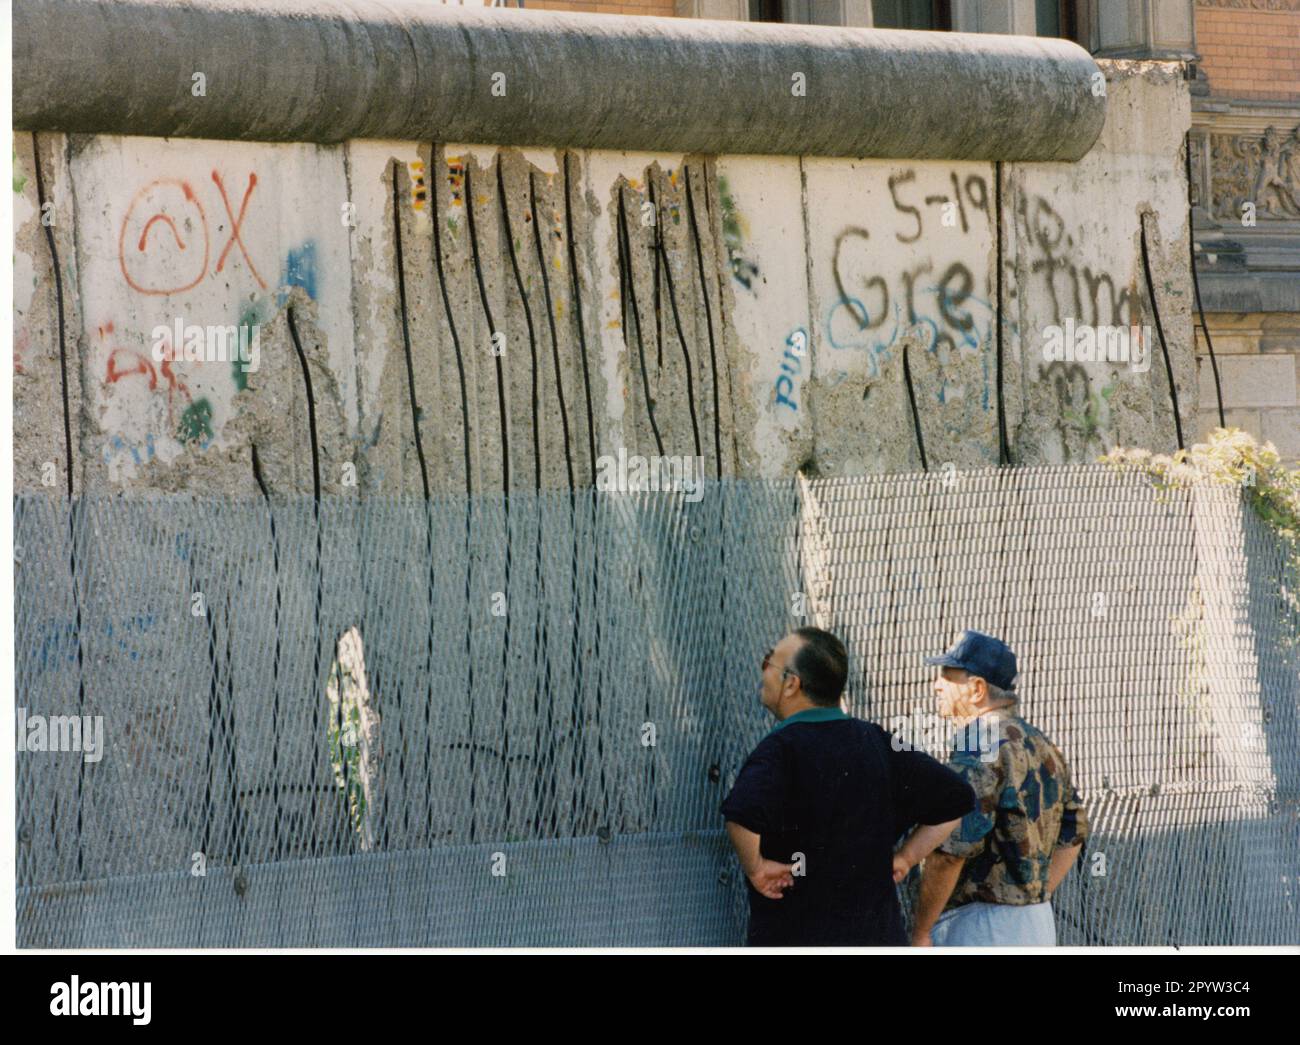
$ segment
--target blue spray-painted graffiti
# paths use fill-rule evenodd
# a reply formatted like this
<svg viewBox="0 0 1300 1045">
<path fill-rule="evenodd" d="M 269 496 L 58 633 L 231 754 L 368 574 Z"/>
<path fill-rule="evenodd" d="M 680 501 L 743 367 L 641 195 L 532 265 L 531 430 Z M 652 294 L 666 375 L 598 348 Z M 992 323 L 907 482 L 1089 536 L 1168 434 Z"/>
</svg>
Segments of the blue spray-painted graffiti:
<svg viewBox="0 0 1300 1045">
<path fill-rule="evenodd" d="M 147 433 L 142 446 L 126 440 L 121 435 L 113 435 L 101 453 L 106 464 L 111 464 L 121 453 L 129 453 L 135 466 L 139 466 L 154 459 L 156 453 L 153 433 Z"/>
<path fill-rule="evenodd" d="M 973 296 L 962 297 L 959 303 L 938 284 L 920 288 L 920 295 L 933 295 L 936 302 L 934 312 L 913 310 L 911 323 L 904 322 L 902 306 L 894 302 L 892 309 L 892 324 L 886 327 L 882 319 L 872 320 L 865 304 L 860 298 L 844 297 L 831 306 L 827 314 L 828 340 L 834 349 L 866 351 L 868 358 L 868 378 L 878 378 L 882 362 L 889 362 L 892 351 L 905 330 L 918 334 L 921 348 L 937 355 L 941 364 L 949 363 L 952 351 L 971 353 L 981 352 L 991 342 L 995 321 L 995 309 L 989 300 Z M 956 311 L 960 303 L 970 310 L 962 314 Z M 947 317 L 960 317 L 958 324 Z M 1008 324 L 1007 329 L 1014 332 L 1014 324 Z"/>
<path fill-rule="evenodd" d="M 308 240 L 299 247 L 288 251 L 281 281 L 281 288 L 297 286 L 303 288 L 312 300 L 317 300 L 317 247 L 314 240 Z M 281 307 L 287 298 L 287 294 L 283 289 L 277 298 Z"/>
<path fill-rule="evenodd" d="M 76 662 L 78 653 L 77 621 L 48 619 L 41 624 L 37 640 L 39 651 L 35 659 L 41 673 L 63 670 L 65 666 Z M 157 626 L 158 621 L 155 613 L 148 612 L 130 616 L 118 621 L 115 626 L 111 620 L 103 625 L 103 635 L 117 651 L 132 661 L 138 661 L 141 654 L 134 644 L 137 639 L 147 634 Z M 101 654 L 107 652 L 101 648 L 94 653 Z"/>
<path fill-rule="evenodd" d="M 808 332 L 804 327 L 798 327 L 785 338 L 786 349 L 783 354 L 781 366 L 782 373 L 777 377 L 775 386 L 777 406 L 786 406 L 795 412 L 799 409 L 796 399 L 795 378 L 802 375 L 802 361 L 807 356 L 809 341 Z"/>
</svg>

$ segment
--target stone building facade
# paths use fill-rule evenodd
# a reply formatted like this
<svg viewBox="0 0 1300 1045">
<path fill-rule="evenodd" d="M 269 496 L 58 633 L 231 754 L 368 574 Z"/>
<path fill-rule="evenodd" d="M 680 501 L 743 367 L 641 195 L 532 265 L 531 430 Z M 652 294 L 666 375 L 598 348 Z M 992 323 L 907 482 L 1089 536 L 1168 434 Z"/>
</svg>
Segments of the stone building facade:
<svg viewBox="0 0 1300 1045">
<path fill-rule="evenodd" d="M 1271 440 L 1289 460 L 1300 458 L 1300 159 L 1300 0 L 1197 0 L 1196 11 L 1197 44 L 1201 57 L 1192 91 L 1192 195 L 1202 301 L 1210 342 L 1198 320 L 1202 428 L 1218 423 L 1214 368 L 1209 365 L 1209 342 L 1214 346 L 1225 421 Z"/>
</svg>

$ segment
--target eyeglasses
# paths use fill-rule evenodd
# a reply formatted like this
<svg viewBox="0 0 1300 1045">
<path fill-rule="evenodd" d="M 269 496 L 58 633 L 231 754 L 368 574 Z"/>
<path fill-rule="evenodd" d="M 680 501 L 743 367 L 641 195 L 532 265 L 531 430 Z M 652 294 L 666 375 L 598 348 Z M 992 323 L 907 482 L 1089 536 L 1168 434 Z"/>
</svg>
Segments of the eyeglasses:
<svg viewBox="0 0 1300 1045">
<path fill-rule="evenodd" d="M 774 647 L 771 647 L 765 654 L 762 660 L 761 667 L 761 671 L 765 672 L 770 665 L 772 656 L 774 652 Z M 788 675 L 792 675 L 797 678 L 802 682 L 802 678 L 789 666 L 782 668 L 782 680 Z"/>
</svg>

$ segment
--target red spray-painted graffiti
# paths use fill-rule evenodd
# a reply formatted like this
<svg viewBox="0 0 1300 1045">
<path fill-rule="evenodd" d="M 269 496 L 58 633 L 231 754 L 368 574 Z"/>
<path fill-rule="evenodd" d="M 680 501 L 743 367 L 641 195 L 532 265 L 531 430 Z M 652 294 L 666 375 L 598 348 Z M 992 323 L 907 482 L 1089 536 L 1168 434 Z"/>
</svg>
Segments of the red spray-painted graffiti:
<svg viewBox="0 0 1300 1045">
<path fill-rule="evenodd" d="M 126 211 L 119 234 L 119 260 L 122 273 L 128 285 L 139 293 L 160 296 L 188 291 L 198 285 L 208 273 L 212 243 L 206 214 L 198 196 L 188 181 L 172 178 L 160 178 L 150 182 L 136 193 Z M 250 199 L 257 184 L 257 175 L 250 172 L 237 217 L 233 212 L 220 174 L 214 169 L 211 174 L 231 225 L 229 236 L 218 258 L 214 273 L 222 271 L 232 248 L 237 244 L 247 266 L 260 287 L 265 290 L 267 285 L 256 269 L 242 234 Z M 163 231 L 150 236 L 156 224 L 170 229 L 170 239 Z M 178 270 L 188 276 L 193 273 L 192 278 L 177 277 Z M 201 236 L 202 252 L 197 246 Z"/>
<path fill-rule="evenodd" d="M 218 172 L 214 170 L 211 175 L 220 193 L 224 207 L 232 225 L 230 237 L 218 260 L 215 271 L 221 271 L 232 246 L 237 242 L 248 267 L 263 290 L 268 286 L 259 275 L 249 255 L 247 247 L 242 239 L 241 230 L 251 195 L 257 184 L 257 178 L 255 173 L 250 172 L 247 186 L 237 218 L 233 215 L 225 189 Z"/>
<path fill-rule="evenodd" d="M 134 350 L 122 348 L 114 348 L 110 354 L 107 366 L 106 383 L 115 384 L 125 377 L 137 374 L 148 378 L 150 391 L 156 390 L 157 384 L 157 375 L 151 362 Z"/>
<path fill-rule="evenodd" d="M 24 327 L 18 329 L 15 334 L 13 353 L 13 366 L 15 375 L 26 375 L 26 370 L 24 361 L 31 346 L 30 332 Z"/>
<path fill-rule="evenodd" d="M 161 295 L 183 292 L 196 286 L 207 273 L 210 243 L 206 216 L 201 204 L 189 183 L 178 179 L 162 178 L 149 183 L 138 191 L 128 208 L 123 220 L 119 236 L 119 259 L 123 275 L 128 285 L 142 294 Z M 197 214 L 197 224 L 202 236 L 202 255 L 194 278 L 171 284 L 153 283 L 144 268 L 150 232 L 156 222 L 163 222 L 172 230 L 178 255 L 176 267 L 186 262 L 190 272 L 194 270 L 197 251 L 193 249 L 193 235 L 188 245 L 180 235 L 173 217 L 165 210 L 171 206 L 182 218 L 182 224 L 192 225 Z M 132 237 L 133 250 L 127 250 L 127 234 L 138 207 L 147 200 L 152 203 L 153 212 L 143 224 L 139 237 Z"/>
<path fill-rule="evenodd" d="M 116 384 L 125 378 L 136 376 L 147 379 L 149 392 L 159 391 L 158 374 L 160 370 L 166 384 L 167 410 L 169 429 L 175 429 L 177 424 L 174 405 L 175 397 L 181 394 L 187 404 L 192 402 L 192 395 L 188 387 L 173 370 L 174 351 L 169 341 L 163 348 L 161 361 L 156 371 L 153 360 L 136 350 L 119 346 L 111 349 L 108 357 L 105 384 Z M 108 341 L 114 334 L 114 325 L 111 321 L 97 327 L 98 337 L 103 341 Z"/>
</svg>

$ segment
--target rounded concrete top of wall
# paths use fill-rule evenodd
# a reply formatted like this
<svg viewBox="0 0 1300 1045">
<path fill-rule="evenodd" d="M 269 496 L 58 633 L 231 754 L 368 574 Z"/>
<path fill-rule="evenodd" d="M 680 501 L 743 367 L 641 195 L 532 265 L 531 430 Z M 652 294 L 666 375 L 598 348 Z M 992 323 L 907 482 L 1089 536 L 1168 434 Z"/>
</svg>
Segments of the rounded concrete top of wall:
<svg viewBox="0 0 1300 1045">
<path fill-rule="evenodd" d="M 333 143 L 356 138 L 484 142 L 499 144 L 701 153 L 854 156 L 914 159 L 1073 161 L 1086 154 L 1103 128 L 1106 101 L 1097 65 L 1083 49 L 1062 39 L 451 7 L 421 0 L 25 0 L 14 8 L 14 120 L 19 129 L 221 139 Z"/>
</svg>

